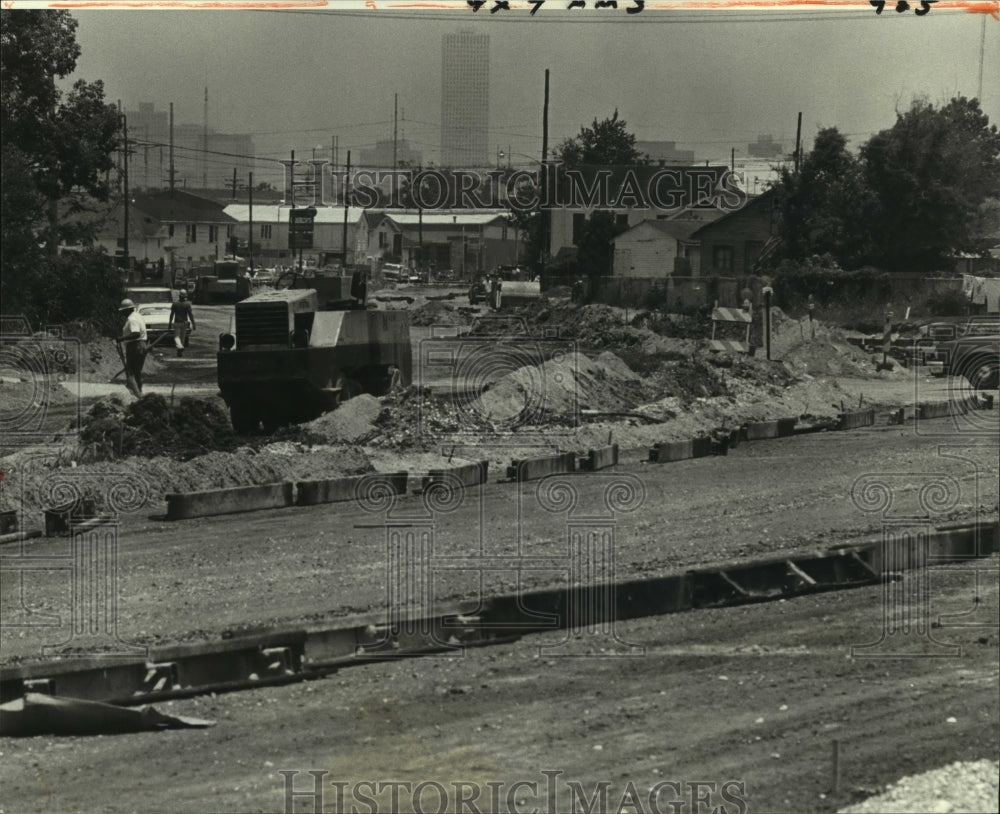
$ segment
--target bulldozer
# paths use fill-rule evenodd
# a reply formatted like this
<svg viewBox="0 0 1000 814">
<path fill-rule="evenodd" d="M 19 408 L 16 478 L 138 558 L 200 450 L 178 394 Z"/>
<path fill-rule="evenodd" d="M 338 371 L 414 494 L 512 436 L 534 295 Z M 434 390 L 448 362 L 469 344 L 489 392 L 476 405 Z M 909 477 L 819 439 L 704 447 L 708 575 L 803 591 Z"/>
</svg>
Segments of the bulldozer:
<svg viewBox="0 0 1000 814">
<path fill-rule="evenodd" d="M 195 304 L 204 305 L 224 303 L 235 303 L 249 296 L 251 292 L 251 284 L 248 277 L 241 275 L 246 265 L 238 258 L 228 257 L 215 261 L 210 274 L 197 274 L 193 298 Z"/>
<path fill-rule="evenodd" d="M 356 300 L 328 301 L 322 309 L 316 289 L 266 290 L 237 303 L 229 332 L 220 335 L 217 362 L 219 388 L 229 410 L 233 427 L 238 434 L 251 434 L 262 426 L 267 433 L 284 424 L 311 420 L 352 397 L 364 393 L 379 396 L 412 382 L 412 361 L 408 313 L 371 310 Z"/>
</svg>

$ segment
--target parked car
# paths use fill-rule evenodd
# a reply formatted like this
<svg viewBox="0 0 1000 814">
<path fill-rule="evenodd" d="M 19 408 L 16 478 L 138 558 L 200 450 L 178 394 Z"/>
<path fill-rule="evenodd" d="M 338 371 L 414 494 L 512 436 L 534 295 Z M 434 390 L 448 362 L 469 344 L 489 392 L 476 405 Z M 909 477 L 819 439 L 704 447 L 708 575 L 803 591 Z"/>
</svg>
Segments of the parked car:
<svg viewBox="0 0 1000 814">
<path fill-rule="evenodd" d="M 1000 334 L 1000 317 L 986 315 L 967 317 L 961 319 L 933 321 L 919 327 L 920 336 L 914 341 L 916 362 L 924 364 L 947 363 L 946 343 L 968 336 L 995 336 Z"/>
<path fill-rule="evenodd" d="M 177 301 L 179 292 L 165 287 L 135 287 L 126 289 L 126 296 L 136 304 L 139 313 L 146 325 L 148 341 L 151 345 L 156 344 L 163 345 L 164 340 L 160 340 L 166 334 L 172 334 L 172 329 L 169 325 L 169 321 L 172 304 Z"/>
</svg>

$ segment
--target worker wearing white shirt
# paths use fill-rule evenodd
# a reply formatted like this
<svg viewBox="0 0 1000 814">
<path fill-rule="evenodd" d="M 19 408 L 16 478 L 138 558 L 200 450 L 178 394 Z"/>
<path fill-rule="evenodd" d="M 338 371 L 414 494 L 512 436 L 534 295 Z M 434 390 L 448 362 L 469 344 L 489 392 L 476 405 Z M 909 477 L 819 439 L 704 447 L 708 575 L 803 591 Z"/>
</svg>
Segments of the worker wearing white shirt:
<svg viewBox="0 0 1000 814">
<path fill-rule="evenodd" d="M 124 347 L 124 357 L 127 388 L 137 397 L 142 397 L 142 372 L 147 352 L 147 331 L 145 323 L 131 299 L 124 299 L 119 306 L 119 312 L 127 312 L 127 318 L 119 341 Z"/>
</svg>

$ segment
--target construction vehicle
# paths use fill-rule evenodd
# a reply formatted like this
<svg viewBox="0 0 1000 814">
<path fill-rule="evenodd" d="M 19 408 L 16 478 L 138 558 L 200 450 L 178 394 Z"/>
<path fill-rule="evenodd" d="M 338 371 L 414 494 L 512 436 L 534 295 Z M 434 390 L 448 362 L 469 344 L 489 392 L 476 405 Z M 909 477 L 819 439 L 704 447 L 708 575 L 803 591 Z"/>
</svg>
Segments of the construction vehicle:
<svg viewBox="0 0 1000 814">
<path fill-rule="evenodd" d="M 243 273 L 246 269 L 244 263 L 240 258 L 228 257 L 214 262 L 211 274 L 201 274 L 197 277 L 193 297 L 194 304 L 202 305 L 228 303 L 236 303 L 250 295 L 252 287 L 248 276 Z"/>
<path fill-rule="evenodd" d="M 974 391 L 997 389 L 1000 385 L 1000 331 L 994 330 L 992 334 L 980 335 L 968 333 L 964 336 L 941 343 L 938 347 L 939 358 L 943 360 L 943 371 L 946 376 L 964 377 Z"/>
<path fill-rule="evenodd" d="M 262 425 L 269 432 L 285 423 L 312 420 L 347 399 L 365 392 L 380 397 L 395 387 L 412 383 L 412 364 L 408 313 L 368 310 L 362 300 L 331 301 L 322 309 L 316 289 L 265 290 L 237 303 L 229 332 L 221 335 L 217 357 L 219 387 L 237 434 L 251 434 Z"/>
</svg>

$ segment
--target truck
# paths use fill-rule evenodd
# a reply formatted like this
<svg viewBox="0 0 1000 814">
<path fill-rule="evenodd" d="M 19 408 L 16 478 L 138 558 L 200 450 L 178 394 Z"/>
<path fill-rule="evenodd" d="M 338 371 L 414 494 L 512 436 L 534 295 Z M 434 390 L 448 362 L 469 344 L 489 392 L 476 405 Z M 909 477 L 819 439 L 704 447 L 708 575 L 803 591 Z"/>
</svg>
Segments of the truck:
<svg viewBox="0 0 1000 814">
<path fill-rule="evenodd" d="M 284 424 L 311 420 L 341 404 L 345 400 L 364 392 L 378 397 L 412 382 L 412 359 L 408 314 L 403 311 L 379 311 L 366 308 L 363 302 L 348 300 L 322 302 L 315 289 L 292 288 L 263 291 L 237 303 L 229 332 L 220 335 L 217 363 L 219 389 L 229 410 L 234 431 L 243 435 L 255 433 L 261 426 L 267 433 Z"/>
<path fill-rule="evenodd" d="M 211 274 L 202 273 L 197 277 L 193 296 L 194 303 L 202 305 L 225 303 L 236 303 L 250 295 L 252 287 L 248 276 L 241 273 L 245 270 L 243 261 L 238 258 L 228 257 L 214 262 Z"/>
<path fill-rule="evenodd" d="M 973 390 L 990 390 L 1000 388 L 1000 331 L 985 335 L 970 333 L 955 339 L 943 342 L 937 346 L 938 358 L 942 360 L 944 373 L 949 376 L 964 377 L 969 383 Z"/>
</svg>

